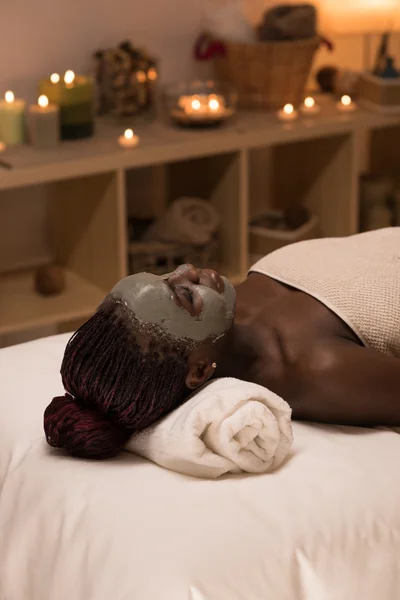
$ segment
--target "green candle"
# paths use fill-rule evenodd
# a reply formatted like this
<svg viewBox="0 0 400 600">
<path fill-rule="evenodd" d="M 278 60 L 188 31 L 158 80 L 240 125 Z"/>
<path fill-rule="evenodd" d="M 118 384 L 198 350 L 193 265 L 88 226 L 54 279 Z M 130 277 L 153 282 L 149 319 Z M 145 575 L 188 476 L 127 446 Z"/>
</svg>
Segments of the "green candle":
<svg viewBox="0 0 400 600">
<path fill-rule="evenodd" d="M 39 94 L 47 96 L 50 103 L 58 105 L 60 109 L 60 115 L 61 139 L 76 139 L 91 136 L 94 130 L 94 86 L 91 78 L 84 76 L 76 76 L 73 71 L 66 71 L 63 81 L 58 74 L 53 74 L 50 78 L 40 81 L 39 86 Z"/>
<path fill-rule="evenodd" d="M 15 98 L 13 92 L 7 91 L 5 95 L 5 99 L 0 101 L 0 140 L 7 145 L 13 145 L 23 143 L 25 138 L 25 101 Z"/>
</svg>

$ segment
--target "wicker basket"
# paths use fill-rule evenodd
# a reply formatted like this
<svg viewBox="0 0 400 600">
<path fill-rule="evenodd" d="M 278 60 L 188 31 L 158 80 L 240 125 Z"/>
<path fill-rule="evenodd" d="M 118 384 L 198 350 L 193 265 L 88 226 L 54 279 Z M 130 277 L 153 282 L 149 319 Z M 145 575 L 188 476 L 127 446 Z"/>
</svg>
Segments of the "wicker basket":
<svg viewBox="0 0 400 600">
<path fill-rule="evenodd" d="M 277 109 L 288 103 L 298 105 L 303 99 L 304 91 L 312 65 L 314 55 L 320 44 L 320 38 L 316 37 L 307 40 L 272 42 L 261 42 L 253 44 L 245 44 L 226 42 L 226 56 L 214 60 L 215 76 L 222 81 L 228 82 L 234 86 L 238 93 L 239 106 L 243 108 L 258 108 Z"/>
<path fill-rule="evenodd" d="M 183 264 L 193 264 L 199 268 L 217 268 L 216 256 L 218 247 L 217 239 L 208 244 L 200 247 L 158 242 L 134 242 L 130 244 L 129 251 L 129 267 L 130 273 L 146 272 L 158 275 L 162 275 L 173 271 L 179 266 Z"/>
</svg>

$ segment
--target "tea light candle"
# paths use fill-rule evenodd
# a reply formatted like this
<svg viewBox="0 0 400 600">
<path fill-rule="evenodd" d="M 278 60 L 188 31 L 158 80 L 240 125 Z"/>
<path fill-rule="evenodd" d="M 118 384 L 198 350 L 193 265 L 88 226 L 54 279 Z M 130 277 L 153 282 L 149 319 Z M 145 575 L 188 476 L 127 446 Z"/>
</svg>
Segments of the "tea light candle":
<svg viewBox="0 0 400 600">
<path fill-rule="evenodd" d="M 298 115 L 297 111 L 294 108 L 292 104 L 286 104 L 278 113 L 278 118 L 283 121 L 293 121 L 297 119 Z"/>
<path fill-rule="evenodd" d="M 48 96 L 42 95 L 38 98 L 38 103 L 30 106 L 28 114 L 28 131 L 30 141 L 35 148 L 46 150 L 55 148 L 59 142 L 59 107 L 54 104 L 49 104 Z"/>
<path fill-rule="evenodd" d="M 226 109 L 224 100 L 222 96 L 214 94 L 206 95 L 183 96 L 179 99 L 178 104 L 180 108 L 182 108 L 185 114 L 196 119 L 202 119 L 207 118 L 212 119 L 219 118 L 224 115 Z"/>
<path fill-rule="evenodd" d="M 308 115 L 315 115 L 319 113 L 321 109 L 319 105 L 317 104 L 316 103 L 314 98 L 310 96 L 306 97 L 300 109 L 303 114 Z"/>
<path fill-rule="evenodd" d="M 94 87 L 92 79 L 89 77 L 77 75 L 71 70 L 67 70 L 62 79 L 58 73 L 53 73 L 50 77 L 39 82 L 39 95 L 46 95 L 50 103 L 59 106 L 60 115 L 61 139 L 76 139 L 88 137 L 92 135 L 94 131 Z"/>
<path fill-rule="evenodd" d="M 12 91 L 7 91 L 4 100 L 0 100 L 0 138 L 6 145 L 13 145 L 23 143 L 25 138 L 25 102 L 20 99 L 16 99 Z"/>
<path fill-rule="evenodd" d="M 351 97 L 347 95 L 343 95 L 345 96 L 342 96 L 340 102 L 337 103 L 337 109 L 342 112 L 351 112 L 355 110 L 356 108 L 356 103 L 352 101 Z"/>
<path fill-rule="evenodd" d="M 121 135 L 118 139 L 119 145 L 124 148 L 133 148 L 137 146 L 139 142 L 139 136 L 135 135 L 132 129 L 126 129 L 123 135 Z"/>
</svg>

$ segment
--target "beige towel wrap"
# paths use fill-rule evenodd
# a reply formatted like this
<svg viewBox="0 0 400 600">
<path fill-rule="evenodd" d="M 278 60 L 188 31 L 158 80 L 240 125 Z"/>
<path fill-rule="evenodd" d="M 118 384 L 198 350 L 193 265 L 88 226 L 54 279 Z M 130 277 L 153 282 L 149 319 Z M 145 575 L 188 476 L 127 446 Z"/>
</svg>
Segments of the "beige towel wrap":
<svg viewBox="0 0 400 600">
<path fill-rule="evenodd" d="M 305 292 L 317 299 L 341 318 L 354 332 L 365 345 L 380 352 L 400 358 L 400 227 L 393 227 L 342 238 L 327 238 L 301 242 L 287 246 L 264 257 L 249 270 L 260 273 Z"/>
</svg>

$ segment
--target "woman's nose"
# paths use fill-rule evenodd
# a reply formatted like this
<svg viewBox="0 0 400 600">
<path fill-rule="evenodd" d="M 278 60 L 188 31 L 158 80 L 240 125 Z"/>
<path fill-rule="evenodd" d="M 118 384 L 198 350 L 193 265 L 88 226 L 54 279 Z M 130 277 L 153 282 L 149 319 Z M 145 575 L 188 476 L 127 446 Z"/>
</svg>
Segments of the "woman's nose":
<svg viewBox="0 0 400 600">
<path fill-rule="evenodd" d="M 168 277 L 169 282 L 177 284 L 188 282 L 195 284 L 199 284 L 201 274 L 199 269 L 190 264 L 186 264 L 177 268 L 175 272 L 173 272 L 169 278 Z"/>
</svg>

